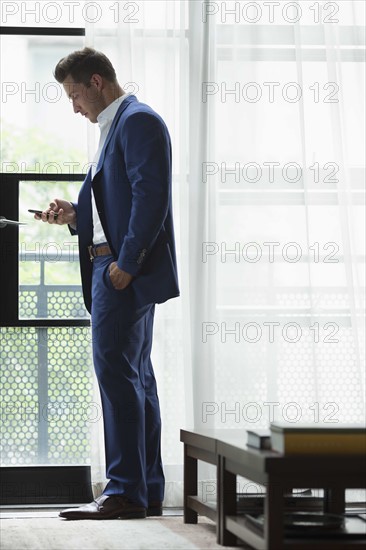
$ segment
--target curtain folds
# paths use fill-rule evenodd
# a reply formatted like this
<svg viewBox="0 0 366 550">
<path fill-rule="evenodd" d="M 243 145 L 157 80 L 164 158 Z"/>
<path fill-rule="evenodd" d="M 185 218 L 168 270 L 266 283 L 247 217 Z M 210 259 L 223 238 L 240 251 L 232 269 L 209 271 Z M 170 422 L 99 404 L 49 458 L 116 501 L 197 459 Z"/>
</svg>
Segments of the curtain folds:
<svg viewBox="0 0 366 550">
<path fill-rule="evenodd" d="M 104 51 L 115 64 L 121 85 L 160 112 L 171 132 L 174 152 L 174 210 L 182 297 L 157 307 L 153 355 L 162 411 L 163 429 L 162 449 L 167 483 L 165 506 L 182 505 L 182 447 L 178 437 L 180 427 L 239 429 L 253 427 L 266 427 L 271 420 L 365 423 L 365 369 L 363 360 L 364 266 L 364 126 L 364 59 L 361 2 L 342 2 L 337 23 L 316 22 L 314 11 L 293 23 L 279 14 L 272 23 L 263 18 L 255 24 L 222 13 L 223 5 L 234 10 L 236 2 L 138 1 L 137 22 L 87 26 L 86 43 Z M 102 420 L 93 425 L 92 476 L 96 492 L 101 491 L 104 483 Z M 89 140 L 92 159 L 96 140 L 92 127 Z M 320 15 L 328 14 L 329 3 L 319 2 Z M 209 471 L 202 470 L 200 478 L 209 479 Z"/>
</svg>

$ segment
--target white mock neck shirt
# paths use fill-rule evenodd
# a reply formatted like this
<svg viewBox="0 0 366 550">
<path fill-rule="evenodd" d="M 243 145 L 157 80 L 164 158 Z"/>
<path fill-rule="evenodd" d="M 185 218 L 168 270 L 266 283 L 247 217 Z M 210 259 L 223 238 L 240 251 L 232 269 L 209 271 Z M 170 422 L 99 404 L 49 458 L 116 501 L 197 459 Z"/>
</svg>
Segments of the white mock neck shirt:
<svg viewBox="0 0 366 550">
<path fill-rule="evenodd" d="M 99 159 L 114 118 L 122 102 L 130 95 L 126 93 L 118 98 L 104 109 L 98 116 L 97 119 L 100 130 L 100 139 L 98 149 L 93 160 L 92 169 L 92 178 L 94 178 Z M 93 244 L 95 245 L 107 242 L 107 240 L 103 230 L 97 209 L 94 194 L 92 191 L 92 203 L 93 225 Z"/>
</svg>

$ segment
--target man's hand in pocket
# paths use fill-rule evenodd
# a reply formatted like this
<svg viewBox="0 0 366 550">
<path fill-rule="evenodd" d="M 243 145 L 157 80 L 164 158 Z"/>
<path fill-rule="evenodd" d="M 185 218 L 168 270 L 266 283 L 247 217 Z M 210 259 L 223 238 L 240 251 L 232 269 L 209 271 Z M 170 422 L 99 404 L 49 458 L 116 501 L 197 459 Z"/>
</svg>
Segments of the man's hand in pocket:
<svg viewBox="0 0 366 550">
<path fill-rule="evenodd" d="M 118 267 L 117 262 L 110 263 L 109 270 L 110 278 L 113 285 L 116 290 L 122 290 L 126 288 L 132 282 L 133 276 L 126 272 L 122 270 Z"/>
</svg>

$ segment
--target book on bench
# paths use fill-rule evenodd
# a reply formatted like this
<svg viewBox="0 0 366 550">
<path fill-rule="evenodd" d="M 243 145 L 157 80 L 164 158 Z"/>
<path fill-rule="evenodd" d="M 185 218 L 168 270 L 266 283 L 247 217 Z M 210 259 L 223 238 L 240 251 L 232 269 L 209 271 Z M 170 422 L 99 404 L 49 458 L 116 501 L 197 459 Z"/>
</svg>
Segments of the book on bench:
<svg viewBox="0 0 366 550">
<path fill-rule="evenodd" d="M 366 426 L 360 426 L 341 424 L 305 424 L 281 422 L 272 422 L 270 426 L 271 449 L 283 454 L 364 454 L 366 457 Z"/>
<path fill-rule="evenodd" d="M 270 429 L 263 429 L 257 428 L 259 429 L 255 429 L 247 430 L 247 445 L 254 448 L 261 449 L 267 449 L 267 450 L 271 449 L 271 433 Z"/>
</svg>

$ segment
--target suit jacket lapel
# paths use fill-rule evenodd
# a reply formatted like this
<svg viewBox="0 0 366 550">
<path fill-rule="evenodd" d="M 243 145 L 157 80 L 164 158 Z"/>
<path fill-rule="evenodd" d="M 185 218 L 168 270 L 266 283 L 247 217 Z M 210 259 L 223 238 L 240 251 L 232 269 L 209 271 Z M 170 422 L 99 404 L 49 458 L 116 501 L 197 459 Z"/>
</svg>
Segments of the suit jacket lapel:
<svg viewBox="0 0 366 550">
<path fill-rule="evenodd" d="M 107 137 L 100 155 L 95 174 L 93 180 L 97 174 L 101 170 L 104 160 L 105 156 L 105 152 L 109 142 L 115 130 L 117 124 L 121 115 L 131 102 L 137 101 L 136 96 L 132 95 L 124 100 L 120 106 L 114 118 L 110 129 L 108 133 Z"/>
</svg>

